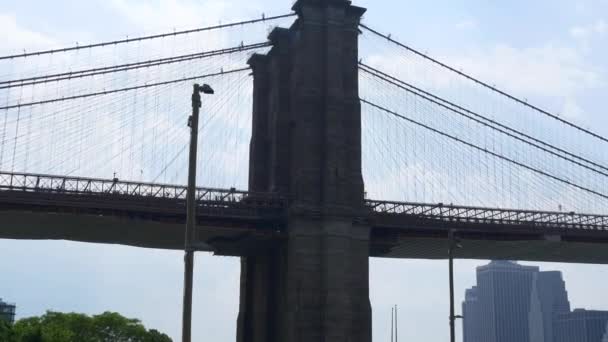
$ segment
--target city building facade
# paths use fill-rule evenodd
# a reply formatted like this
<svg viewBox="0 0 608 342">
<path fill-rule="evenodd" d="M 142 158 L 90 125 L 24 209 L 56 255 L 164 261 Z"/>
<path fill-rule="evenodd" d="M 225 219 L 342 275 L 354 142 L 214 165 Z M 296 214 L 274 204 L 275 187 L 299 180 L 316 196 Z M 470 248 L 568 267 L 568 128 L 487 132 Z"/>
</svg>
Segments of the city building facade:
<svg viewBox="0 0 608 342">
<path fill-rule="evenodd" d="M 605 339 L 606 327 L 608 323 L 608 311 L 587 310 L 583 309 L 577 309 L 571 312 L 559 314 L 555 323 L 555 342 L 601 342 Z"/>
<path fill-rule="evenodd" d="M 555 342 L 554 329 L 554 324 L 558 315 L 570 312 L 570 305 L 566 288 L 561 272 L 552 271 L 536 273 L 533 278 L 529 319 L 530 342 Z"/>
<path fill-rule="evenodd" d="M 557 342 L 556 322 L 560 316 L 570 313 L 570 304 L 565 284 L 561 272 L 554 271 L 542 272 L 538 267 L 521 265 L 515 262 L 507 261 L 493 261 L 488 264 L 477 268 L 477 285 L 465 291 L 465 299 L 462 305 L 463 317 L 463 342 Z M 578 340 L 566 340 L 570 342 L 578 342 Z M 592 342 L 601 342 L 600 338 Z"/>
<path fill-rule="evenodd" d="M 481 339 L 481 330 L 477 326 L 478 322 L 481 320 L 480 316 L 479 303 L 479 299 L 476 285 L 470 289 L 467 289 L 465 293 L 465 300 L 462 306 L 462 315 L 467 318 L 463 322 L 463 340 L 466 342 L 483 342 Z"/>
<path fill-rule="evenodd" d="M 14 323 L 16 310 L 16 305 L 14 304 L 7 303 L 2 301 L 1 297 L 0 299 L 0 320 L 2 320 L 6 321 L 10 323 Z"/>
<path fill-rule="evenodd" d="M 530 310 L 532 287 L 534 277 L 539 271 L 538 267 L 520 265 L 516 262 L 506 261 L 493 261 L 488 264 L 477 268 L 477 286 L 471 289 L 463 305 L 464 342 L 530 342 L 529 323 L 528 315 Z"/>
</svg>

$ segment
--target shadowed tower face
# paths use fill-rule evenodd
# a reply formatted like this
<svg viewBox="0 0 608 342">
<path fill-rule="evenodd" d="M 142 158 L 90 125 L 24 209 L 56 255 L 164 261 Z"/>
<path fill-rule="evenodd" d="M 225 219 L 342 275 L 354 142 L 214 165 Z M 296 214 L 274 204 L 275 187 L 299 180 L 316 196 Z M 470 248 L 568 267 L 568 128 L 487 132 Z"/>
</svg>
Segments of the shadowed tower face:
<svg viewBox="0 0 608 342">
<path fill-rule="evenodd" d="M 293 5 L 299 19 L 288 29 L 276 28 L 269 37 L 274 46 L 267 55 L 253 55 L 249 61 L 254 75 L 253 125 L 250 153 L 250 190 L 278 192 L 289 198 L 290 206 L 286 240 L 279 245 L 242 258 L 240 307 L 237 338 L 239 342 L 345 341 L 354 342 L 371 342 L 371 312 L 369 300 L 368 262 L 370 228 L 358 218 L 364 217 L 363 202 L 364 189 L 361 168 L 361 119 L 358 95 L 358 23 L 365 10 L 342 0 L 300 0 Z"/>
<path fill-rule="evenodd" d="M 299 18 L 290 29 L 275 29 L 269 37 L 274 46 L 269 55 L 254 55 L 250 61 L 254 74 L 253 135 L 251 145 L 250 174 L 250 190 L 279 192 L 290 197 L 300 209 L 323 209 L 330 212 L 350 215 L 360 210 L 363 202 L 363 183 L 361 169 L 361 125 L 360 104 L 358 98 L 358 22 L 365 10 L 350 5 L 348 1 L 328 0 L 300 0 L 293 6 Z"/>
</svg>

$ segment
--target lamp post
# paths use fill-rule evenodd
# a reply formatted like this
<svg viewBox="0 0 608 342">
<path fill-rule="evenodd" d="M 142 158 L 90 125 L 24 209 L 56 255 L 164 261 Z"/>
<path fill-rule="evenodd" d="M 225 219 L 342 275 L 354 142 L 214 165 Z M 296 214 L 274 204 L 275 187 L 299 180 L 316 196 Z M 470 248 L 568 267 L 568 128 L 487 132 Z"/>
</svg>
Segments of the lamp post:
<svg viewBox="0 0 608 342">
<path fill-rule="evenodd" d="M 209 94 L 214 94 L 214 90 L 209 85 L 205 84 L 201 86 L 198 84 L 194 84 L 192 98 L 192 115 L 189 117 L 188 124 L 191 130 L 188 176 L 187 201 L 187 218 L 185 234 L 185 249 L 184 261 L 185 265 L 184 276 L 184 292 L 183 305 L 182 328 L 182 342 L 191 342 L 192 291 L 193 279 L 194 253 L 194 249 L 192 244 L 196 222 L 195 203 L 197 150 L 199 113 L 201 105 L 201 98 L 200 93 Z"/>
<path fill-rule="evenodd" d="M 397 315 L 398 307 L 399 306 L 395 305 L 391 308 L 391 342 L 398 342 L 398 319 Z"/>
<path fill-rule="evenodd" d="M 448 248 L 449 266 L 449 285 L 450 307 L 450 315 L 449 319 L 450 329 L 450 341 L 455 342 L 455 320 L 458 318 L 462 318 L 464 317 L 455 315 L 454 290 L 453 257 L 455 247 L 456 248 L 461 248 L 462 246 L 457 238 L 455 238 L 455 233 L 453 230 L 449 230 L 448 233 L 449 244 Z"/>
</svg>

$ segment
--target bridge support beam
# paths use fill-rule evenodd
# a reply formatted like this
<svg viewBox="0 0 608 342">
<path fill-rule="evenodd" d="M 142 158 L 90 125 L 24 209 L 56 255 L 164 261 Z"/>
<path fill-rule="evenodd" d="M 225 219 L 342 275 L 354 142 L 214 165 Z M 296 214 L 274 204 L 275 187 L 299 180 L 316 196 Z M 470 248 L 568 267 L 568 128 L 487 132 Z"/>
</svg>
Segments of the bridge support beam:
<svg viewBox="0 0 608 342">
<path fill-rule="evenodd" d="M 262 256 L 242 258 L 241 297 L 237 337 L 237 342 L 275 342 L 338 341 L 371 342 L 371 308 L 369 300 L 369 226 L 359 225 L 340 218 L 319 220 L 302 218 L 296 219 L 290 224 L 288 240 L 285 245 Z"/>
<path fill-rule="evenodd" d="M 287 278 L 287 333 L 285 341 L 338 341 L 371 342 L 371 309 L 369 299 L 368 272 L 369 228 L 364 226 L 355 226 L 351 222 L 338 219 L 326 219 L 320 222 L 308 219 L 295 221 L 290 230 Z"/>
<path fill-rule="evenodd" d="M 237 342 L 307 342 L 312 341 L 371 342 L 371 309 L 369 299 L 369 252 L 370 226 L 358 218 L 367 216 L 363 208 L 363 183 L 361 171 L 361 119 L 358 95 L 358 23 L 365 10 L 352 5 L 347 0 L 299 0 L 293 5 L 298 17 L 290 29 L 276 29 L 269 35 L 274 47 L 265 55 L 254 55 L 250 60 L 254 78 L 252 134 L 249 183 L 251 191 L 279 192 L 290 199 L 290 212 L 286 229 L 287 239 L 274 249 L 262 254 L 243 258 L 241 270 L 241 292 Z"/>
</svg>

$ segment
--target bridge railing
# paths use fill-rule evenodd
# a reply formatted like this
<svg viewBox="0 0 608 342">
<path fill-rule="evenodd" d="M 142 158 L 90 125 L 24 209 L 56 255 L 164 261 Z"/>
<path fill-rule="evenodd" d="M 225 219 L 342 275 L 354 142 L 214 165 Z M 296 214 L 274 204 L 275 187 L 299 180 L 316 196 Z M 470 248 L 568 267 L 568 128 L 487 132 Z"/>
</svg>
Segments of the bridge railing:
<svg viewBox="0 0 608 342">
<path fill-rule="evenodd" d="M 122 181 L 116 178 L 112 179 L 102 179 L 62 176 L 37 174 L 0 172 L 0 191 L 15 191 L 85 195 L 97 195 L 101 196 L 108 195 L 180 200 L 186 200 L 187 186 L 126 181 Z M 256 193 L 231 189 L 196 188 L 196 198 L 198 202 L 204 202 L 207 206 L 215 204 L 222 205 L 245 202 L 252 203 L 263 203 L 267 206 L 276 207 L 282 207 L 286 205 L 284 200 L 275 194 L 263 193 Z"/>
<path fill-rule="evenodd" d="M 442 203 L 432 204 L 367 200 L 366 205 L 377 215 L 405 216 L 417 219 L 436 220 L 448 222 L 503 225 L 519 225 L 534 226 L 546 228 L 570 228 L 600 230 L 608 231 L 608 215 L 579 214 L 574 212 L 558 212 L 489 208 L 469 206 L 446 205 Z"/>
<path fill-rule="evenodd" d="M 469 206 L 446 205 L 442 203 L 434 204 L 366 200 L 366 205 L 375 215 L 386 216 L 399 216 L 427 222 L 436 221 L 464 223 L 504 225 L 522 225 L 549 228 L 572 228 L 608 231 L 608 215 L 595 215 L 570 212 L 558 212 L 489 208 Z M 46 193 L 106 196 L 119 196 L 177 200 L 186 200 L 186 186 L 127 181 L 76 177 L 21 173 L 0 172 L 0 191 L 16 191 Z M 283 209 L 287 209 L 287 200 L 275 194 L 269 193 L 258 193 L 229 189 L 197 188 L 196 198 L 200 204 L 209 207 L 215 206 L 220 207 L 244 205 L 251 207 L 261 207 Z"/>
</svg>

